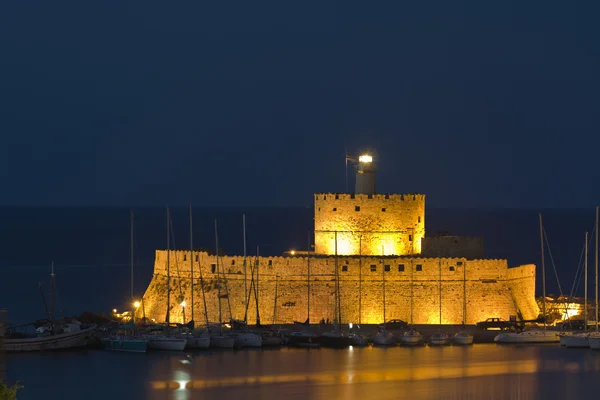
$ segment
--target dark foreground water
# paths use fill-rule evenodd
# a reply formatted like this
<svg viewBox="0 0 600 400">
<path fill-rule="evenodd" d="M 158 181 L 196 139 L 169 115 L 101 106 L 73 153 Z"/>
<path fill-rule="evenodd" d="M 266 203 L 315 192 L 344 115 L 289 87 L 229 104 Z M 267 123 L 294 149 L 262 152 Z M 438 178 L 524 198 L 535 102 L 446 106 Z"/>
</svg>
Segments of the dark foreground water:
<svg viewBox="0 0 600 400">
<path fill-rule="evenodd" d="M 358 348 L 342 350 L 302 350 L 298 349 L 226 351 L 215 352 L 124 354 L 95 351 L 47 354 L 9 355 L 7 359 L 7 376 L 10 381 L 20 380 L 26 386 L 20 393 L 20 399 L 105 399 L 109 398 L 130 399 L 341 399 L 349 400 L 422 399 L 595 399 L 600 391 L 600 353 L 587 349 L 565 349 L 555 345 L 527 346 L 516 347 L 484 344 L 465 348 L 457 347 L 435 348 Z"/>
</svg>

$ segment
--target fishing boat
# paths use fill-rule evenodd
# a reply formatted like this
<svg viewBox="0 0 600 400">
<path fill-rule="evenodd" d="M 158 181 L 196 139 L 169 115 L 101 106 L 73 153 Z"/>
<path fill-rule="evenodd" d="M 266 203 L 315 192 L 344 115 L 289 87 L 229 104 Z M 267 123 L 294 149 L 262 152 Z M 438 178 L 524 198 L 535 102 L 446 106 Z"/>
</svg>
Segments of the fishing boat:
<svg viewBox="0 0 600 400">
<path fill-rule="evenodd" d="M 350 333 L 348 336 L 350 340 L 350 344 L 353 346 L 367 346 L 369 343 L 369 338 L 368 336 L 357 333 Z"/>
<path fill-rule="evenodd" d="M 146 353 L 148 346 L 148 340 L 133 337 L 121 336 L 119 335 L 101 339 L 102 346 L 106 350 L 112 351 L 129 352 Z"/>
<path fill-rule="evenodd" d="M 312 348 L 319 348 L 320 346 L 319 339 L 314 333 L 306 331 L 298 331 L 292 332 L 288 335 L 288 340 L 287 345 L 291 347 Z"/>
<path fill-rule="evenodd" d="M 542 219 L 542 215 L 539 213 L 540 242 L 541 244 L 541 267 L 542 271 L 543 301 L 543 310 L 542 314 L 543 318 L 543 329 L 536 328 L 520 331 L 515 331 L 501 332 L 494 338 L 494 342 L 499 343 L 508 343 L 512 344 L 519 343 L 560 343 L 560 335 L 558 331 L 550 330 L 547 329 L 546 300 L 545 264 L 544 261 L 545 248 L 544 243 L 544 236 Z"/>
<path fill-rule="evenodd" d="M 4 338 L 4 350 L 8 352 L 50 351 L 85 347 L 96 332 L 97 324 L 93 324 L 88 327 L 83 327 L 79 324 L 73 323 L 64 325 L 55 321 L 51 329 L 44 329 L 36 332 L 35 336 L 31 336 L 15 333 L 8 329 Z"/>
</svg>

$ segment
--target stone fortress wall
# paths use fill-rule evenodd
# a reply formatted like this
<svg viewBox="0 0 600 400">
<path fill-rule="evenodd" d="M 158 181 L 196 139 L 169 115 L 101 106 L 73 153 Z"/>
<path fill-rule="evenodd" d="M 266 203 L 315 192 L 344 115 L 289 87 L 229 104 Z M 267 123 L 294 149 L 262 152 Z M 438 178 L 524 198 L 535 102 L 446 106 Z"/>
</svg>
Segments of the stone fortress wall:
<svg viewBox="0 0 600 400">
<path fill-rule="evenodd" d="M 314 195 L 315 253 L 335 255 L 335 241 L 336 231 L 338 240 L 337 251 L 338 255 L 398 255 L 419 254 L 421 250 L 421 242 L 425 234 L 425 195 L 419 194 L 396 194 L 318 193 Z"/>
<path fill-rule="evenodd" d="M 463 322 L 463 303 L 466 289 L 466 323 L 471 324 L 492 317 L 508 318 L 515 314 L 526 320 L 538 317 L 539 309 L 535 300 L 535 265 L 525 265 L 509 269 L 506 259 L 426 258 L 419 256 L 337 256 L 337 264 L 339 274 L 342 323 L 383 323 L 383 290 L 385 278 L 386 320 L 395 319 L 411 322 L 411 293 L 412 297 L 412 323 L 417 324 L 437 324 L 440 320 L 440 287 L 442 309 L 441 318 L 442 324 L 459 324 Z M 308 265 L 310 261 L 310 321 L 315 324 L 322 319 L 334 319 L 335 278 L 336 256 L 295 256 L 258 257 L 258 297 L 260 320 L 263 324 L 281 324 L 307 320 L 308 278 Z M 243 319 L 247 309 L 248 321 L 253 324 L 256 320 L 256 302 L 253 294 L 247 308 L 244 294 L 244 261 L 242 256 L 221 256 L 219 262 L 222 295 L 228 290 L 230 299 L 221 299 L 221 310 L 224 322 L 230 318 Z M 219 317 L 218 294 L 218 280 L 215 255 L 194 252 L 194 321 L 204 323 L 204 308 L 199 277 L 202 269 L 209 322 L 217 322 Z M 171 297 L 171 322 L 184 322 L 183 315 L 185 309 L 185 322 L 191 320 L 191 256 L 189 251 L 172 251 L 170 255 Z M 167 251 L 156 250 L 154 275 L 135 317 L 145 316 L 163 323 L 166 313 Z M 256 257 L 247 257 L 247 287 L 251 287 L 251 270 L 255 268 Z M 187 307 L 179 305 L 184 299 Z"/>
</svg>

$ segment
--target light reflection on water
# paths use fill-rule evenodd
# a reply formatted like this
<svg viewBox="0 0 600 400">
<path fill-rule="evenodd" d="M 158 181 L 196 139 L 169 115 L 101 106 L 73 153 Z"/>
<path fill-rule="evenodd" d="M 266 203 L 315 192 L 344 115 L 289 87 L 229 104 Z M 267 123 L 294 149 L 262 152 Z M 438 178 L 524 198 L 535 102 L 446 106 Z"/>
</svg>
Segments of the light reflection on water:
<svg viewBox="0 0 600 400">
<path fill-rule="evenodd" d="M 7 362 L 9 380 L 21 379 L 26 387 L 21 398 L 38 398 L 45 393 L 53 393 L 53 397 L 76 398 L 77 389 L 88 391 L 88 399 L 104 398 L 117 390 L 123 398 L 168 399 L 211 399 L 215 398 L 274 399 L 289 398 L 366 400 L 373 399 L 521 399 L 584 398 L 600 391 L 600 353 L 587 349 L 566 349 L 555 346 L 518 346 L 476 345 L 469 348 L 454 347 L 440 348 L 356 348 L 345 350 L 301 350 L 297 349 L 201 352 L 193 353 L 150 353 L 143 355 L 110 353 L 95 351 L 49 355 L 10 355 Z M 73 376 L 69 390 L 65 390 L 58 383 L 61 376 Z M 47 378 L 40 378 L 42 369 Z M 56 368 L 47 368 L 52 363 Z"/>
</svg>

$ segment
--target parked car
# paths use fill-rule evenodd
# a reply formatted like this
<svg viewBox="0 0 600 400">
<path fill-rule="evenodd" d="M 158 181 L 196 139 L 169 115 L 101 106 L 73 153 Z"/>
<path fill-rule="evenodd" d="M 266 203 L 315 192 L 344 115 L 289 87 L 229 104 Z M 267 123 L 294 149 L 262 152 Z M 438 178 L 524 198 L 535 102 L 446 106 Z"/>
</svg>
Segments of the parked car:
<svg viewBox="0 0 600 400">
<path fill-rule="evenodd" d="M 386 328 L 392 330 L 399 330 L 408 329 L 408 323 L 402 320 L 397 319 L 393 319 L 386 322 Z M 384 324 L 380 324 L 378 327 L 383 328 Z"/>
<path fill-rule="evenodd" d="M 507 321 L 501 318 L 489 318 L 484 321 L 481 321 L 476 323 L 477 328 L 487 330 L 501 330 L 508 329 L 515 326 L 515 323 Z"/>
</svg>

